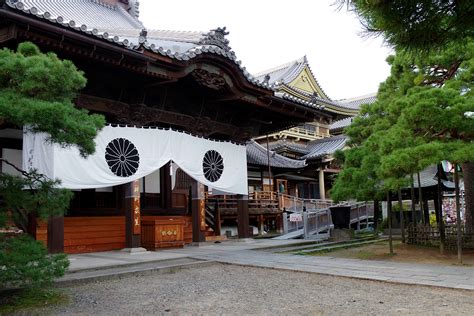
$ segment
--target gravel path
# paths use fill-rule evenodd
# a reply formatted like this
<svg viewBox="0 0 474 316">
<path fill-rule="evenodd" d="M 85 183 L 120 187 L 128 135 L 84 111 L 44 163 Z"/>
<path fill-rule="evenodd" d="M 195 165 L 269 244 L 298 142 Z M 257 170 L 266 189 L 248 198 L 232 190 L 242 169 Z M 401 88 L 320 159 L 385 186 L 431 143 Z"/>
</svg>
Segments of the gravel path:
<svg viewBox="0 0 474 316">
<path fill-rule="evenodd" d="M 393 284 L 304 273 L 218 264 L 207 267 L 181 270 L 174 273 L 145 276 L 130 276 L 119 279 L 69 287 L 64 289 L 71 297 L 71 303 L 67 306 L 61 306 L 38 311 L 39 313 L 71 315 L 88 315 L 92 314 L 105 315 L 155 314 L 174 315 L 190 314 L 194 315 L 207 314 L 232 315 L 252 314 L 265 315 L 309 315 L 344 315 L 348 314 L 387 315 L 415 314 L 472 315 L 474 308 L 474 292 L 470 291 Z"/>
</svg>

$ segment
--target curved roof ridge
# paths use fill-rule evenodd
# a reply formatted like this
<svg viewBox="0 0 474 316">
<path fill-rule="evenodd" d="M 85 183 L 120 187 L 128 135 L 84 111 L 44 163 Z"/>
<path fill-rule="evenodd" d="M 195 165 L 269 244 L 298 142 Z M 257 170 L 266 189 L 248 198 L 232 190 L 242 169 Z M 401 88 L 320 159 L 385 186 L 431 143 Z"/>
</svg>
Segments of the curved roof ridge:
<svg viewBox="0 0 474 316">
<path fill-rule="evenodd" d="M 126 19 L 130 21 L 130 23 L 133 23 L 137 25 L 137 27 L 142 28 L 144 28 L 143 22 L 139 21 L 138 17 L 134 16 L 131 14 L 121 6 L 119 5 L 114 6 L 120 11 L 125 18 Z M 91 0 L 94 1 L 98 1 L 96 0 Z"/>
<path fill-rule="evenodd" d="M 317 85 L 321 91 L 324 97 L 328 98 L 326 99 L 332 101 L 321 86 L 319 82 L 314 74 L 314 73 L 311 67 L 308 62 L 308 68 L 312 76 L 316 82 Z"/>
<path fill-rule="evenodd" d="M 306 55 L 303 56 L 295 60 L 290 61 L 283 64 L 278 65 L 268 69 L 263 70 L 253 74 L 254 77 L 262 77 L 262 76 L 276 72 L 297 64 L 307 62 L 307 60 Z"/>
<path fill-rule="evenodd" d="M 337 135 L 339 136 L 334 136 L 312 141 L 308 143 L 308 149 L 310 150 L 309 154 L 308 154 L 300 158 L 306 159 L 310 159 L 317 158 L 330 155 L 338 150 L 343 148 L 348 140 L 348 137 L 345 135 Z"/>
<path fill-rule="evenodd" d="M 254 140 L 250 140 L 247 144 L 246 148 L 247 152 L 247 162 L 251 164 L 261 165 L 268 166 L 268 153 L 266 148 L 265 148 Z M 302 168 L 307 165 L 305 160 L 295 159 L 288 158 L 270 150 L 270 166 L 278 168 Z"/>
</svg>

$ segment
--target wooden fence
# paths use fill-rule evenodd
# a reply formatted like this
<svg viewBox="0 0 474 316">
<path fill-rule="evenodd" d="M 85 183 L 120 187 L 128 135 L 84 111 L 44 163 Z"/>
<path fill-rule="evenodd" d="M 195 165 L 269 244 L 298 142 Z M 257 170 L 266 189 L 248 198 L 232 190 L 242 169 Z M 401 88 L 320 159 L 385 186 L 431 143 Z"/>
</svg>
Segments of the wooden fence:
<svg viewBox="0 0 474 316">
<path fill-rule="evenodd" d="M 415 228 L 411 223 L 407 229 L 408 236 L 407 243 L 411 244 L 427 246 L 440 246 L 440 233 L 438 227 L 433 227 L 429 225 L 417 225 Z M 445 249 L 457 249 L 457 231 L 456 226 L 446 226 L 445 229 Z M 462 227 L 462 238 L 463 248 L 468 249 L 474 249 L 474 232 L 468 232 Z"/>
</svg>

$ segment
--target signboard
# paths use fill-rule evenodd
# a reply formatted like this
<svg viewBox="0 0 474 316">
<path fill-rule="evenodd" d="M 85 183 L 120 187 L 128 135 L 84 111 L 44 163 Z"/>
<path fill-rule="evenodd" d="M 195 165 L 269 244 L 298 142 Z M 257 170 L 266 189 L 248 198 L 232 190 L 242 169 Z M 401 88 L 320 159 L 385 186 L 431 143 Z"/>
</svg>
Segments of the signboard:
<svg viewBox="0 0 474 316">
<path fill-rule="evenodd" d="M 294 213 L 292 214 L 290 214 L 290 216 L 289 221 L 292 222 L 301 222 L 303 221 L 302 214 Z"/>
<path fill-rule="evenodd" d="M 140 181 L 137 180 L 133 181 L 131 186 L 132 188 L 132 209 L 133 215 L 132 213 L 133 223 L 133 234 L 138 235 L 141 233 L 141 225 L 140 220 L 141 222 L 140 211 L 140 189 L 139 182 Z"/>
</svg>

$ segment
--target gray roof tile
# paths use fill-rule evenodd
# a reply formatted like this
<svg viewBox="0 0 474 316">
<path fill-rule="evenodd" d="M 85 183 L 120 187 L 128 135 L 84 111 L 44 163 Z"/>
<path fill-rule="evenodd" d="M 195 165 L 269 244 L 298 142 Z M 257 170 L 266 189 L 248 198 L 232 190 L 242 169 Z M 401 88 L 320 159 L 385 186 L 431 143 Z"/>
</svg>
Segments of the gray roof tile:
<svg viewBox="0 0 474 316">
<path fill-rule="evenodd" d="M 280 139 L 276 141 L 269 144 L 269 149 L 275 151 L 281 150 L 281 149 L 285 150 L 289 150 L 297 153 L 304 154 L 304 155 L 309 153 L 309 149 L 308 149 L 306 144 L 302 144 Z"/>
<path fill-rule="evenodd" d="M 253 140 L 247 143 L 247 163 L 255 165 L 268 166 L 268 158 L 267 149 Z M 270 166 L 278 168 L 302 168 L 306 166 L 305 160 L 297 160 L 288 158 L 278 154 L 270 150 Z"/>
<path fill-rule="evenodd" d="M 344 118 L 344 119 L 333 122 L 330 126 L 330 131 L 334 131 L 340 129 L 342 129 L 348 126 L 352 123 L 353 117 L 347 117 L 349 118 Z"/>
<path fill-rule="evenodd" d="M 348 108 L 355 109 L 359 110 L 362 105 L 365 104 L 371 104 L 375 102 L 377 98 L 377 93 L 367 95 L 363 96 L 344 100 L 338 100 L 337 102 L 342 105 Z"/>
<path fill-rule="evenodd" d="M 319 158 L 325 156 L 334 154 L 338 150 L 342 149 L 345 145 L 348 140 L 348 137 L 344 135 L 339 135 L 337 136 L 330 137 L 308 142 L 307 147 L 310 153 L 300 158 L 305 159 L 312 159 Z"/>
<path fill-rule="evenodd" d="M 377 99 L 377 93 L 364 96 L 350 99 L 346 100 L 335 101 L 339 104 L 347 108 L 358 110 L 360 110 L 360 107 L 364 104 L 370 104 L 374 103 Z M 330 127 L 331 131 L 342 129 L 348 126 L 352 123 L 353 118 L 349 117 L 344 119 L 333 122 Z"/>
<path fill-rule="evenodd" d="M 415 188 L 419 188 L 419 183 L 421 183 L 421 188 L 428 187 L 437 186 L 437 177 L 438 179 L 437 172 L 437 165 L 433 165 L 426 168 L 420 172 L 420 182 L 418 182 L 418 178 L 416 174 L 413 175 L 414 179 L 414 186 Z M 451 181 L 446 180 L 442 179 L 442 182 L 445 187 L 445 189 L 450 190 L 454 189 L 454 183 Z"/>
<path fill-rule="evenodd" d="M 256 79 L 262 82 L 266 80 L 265 76 L 269 76 L 267 82 L 271 85 L 276 85 L 282 83 L 288 83 L 294 80 L 307 64 L 307 59 L 305 55 L 303 57 L 285 64 L 277 66 L 277 67 L 263 71 L 259 73 L 255 74 Z"/>
<path fill-rule="evenodd" d="M 280 85 L 289 83 L 295 79 L 307 66 L 312 76 L 317 83 L 322 92 L 322 98 L 330 101 L 330 98 L 326 94 L 317 81 L 317 80 L 313 73 L 306 56 L 304 56 L 295 60 L 267 70 L 258 73 L 254 75 L 260 82 L 264 83 L 264 82 L 271 86 L 276 88 Z"/>
<path fill-rule="evenodd" d="M 178 60 L 189 60 L 202 53 L 203 46 L 210 53 L 224 56 L 234 62 L 240 67 L 245 78 L 254 85 L 269 90 L 275 90 L 267 84 L 259 82 L 241 66 L 241 62 L 236 59 L 235 54 L 228 45 L 228 41 L 224 36 L 228 34 L 223 27 L 205 32 L 186 32 L 155 30 L 146 31 L 146 38 L 140 38 L 140 33 L 145 30 L 145 26 L 138 20 L 136 8 L 129 13 L 119 5 L 113 6 L 103 3 L 98 0 L 7 0 L 6 4 L 11 8 L 66 27 L 115 43 L 131 50 L 139 50 L 142 46 L 138 44 L 142 42 L 144 48 Z M 131 1 L 136 5 L 136 1 Z"/>
</svg>

